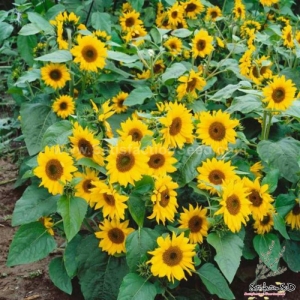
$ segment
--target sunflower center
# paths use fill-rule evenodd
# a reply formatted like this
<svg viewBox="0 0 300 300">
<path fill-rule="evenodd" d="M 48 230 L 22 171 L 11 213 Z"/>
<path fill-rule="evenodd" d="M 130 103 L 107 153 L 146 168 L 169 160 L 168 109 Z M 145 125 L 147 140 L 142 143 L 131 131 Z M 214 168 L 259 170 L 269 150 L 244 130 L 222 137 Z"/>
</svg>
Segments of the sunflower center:
<svg viewBox="0 0 300 300">
<path fill-rule="evenodd" d="M 56 159 L 52 159 L 47 162 L 45 170 L 47 175 L 50 179 L 55 181 L 60 179 L 63 174 L 63 168 L 60 162 Z"/>
<path fill-rule="evenodd" d="M 151 156 L 148 162 L 149 167 L 152 168 L 157 169 L 164 165 L 165 161 L 165 157 L 161 154 L 158 153 L 156 154 L 151 155 Z"/>
<path fill-rule="evenodd" d="M 265 225 L 269 224 L 269 223 L 271 219 L 269 215 L 265 215 L 261 221 L 259 222 L 263 225 Z"/>
<path fill-rule="evenodd" d="M 165 264 L 169 266 L 174 266 L 178 265 L 181 261 L 183 257 L 183 255 L 181 249 L 177 246 L 171 246 L 164 252 L 162 257 Z"/>
<path fill-rule="evenodd" d="M 226 133 L 226 129 L 224 125 L 222 123 L 218 122 L 213 122 L 209 127 L 209 134 L 212 139 L 216 141 L 222 141 L 224 138 Z"/>
<path fill-rule="evenodd" d="M 279 103 L 283 101 L 285 97 L 285 90 L 282 88 L 278 88 L 274 90 L 272 94 L 272 98 L 275 103 Z"/>
<path fill-rule="evenodd" d="M 122 244 L 124 242 L 125 238 L 125 236 L 122 230 L 118 228 L 113 228 L 108 231 L 108 237 L 112 243 L 117 244 Z"/>
<path fill-rule="evenodd" d="M 240 7 L 238 7 L 237 10 L 238 15 L 241 15 L 242 13 L 242 11 Z"/>
<path fill-rule="evenodd" d="M 110 206 L 115 206 L 115 199 L 113 195 L 110 195 L 106 193 L 104 193 L 104 196 L 103 194 L 105 202 Z"/>
<path fill-rule="evenodd" d="M 293 208 L 292 212 L 294 216 L 295 215 L 299 215 L 300 213 L 300 205 L 298 204 L 296 204 Z"/>
<path fill-rule="evenodd" d="M 291 34 L 292 33 L 288 33 L 287 36 L 288 43 L 289 41 L 290 43 L 292 39 Z"/>
<path fill-rule="evenodd" d="M 180 117 L 175 117 L 177 118 L 174 118 L 170 127 L 169 130 L 170 135 L 174 136 L 178 134 L 181 130 L 182 126 L 182 121 Z"/>
<path fill-rule="evenodd" d="M 159 201 L 160 206 L 165 207 L 167 206 L 170 200 L 169 190 L 167 189 L 162 192 L 161 193 L 161 198 L 160 203 Z"/>
<path fill-rule="evenodd" d="M 121 100 L 118 100 L 117 104 L 119 108 L 122 108 L 123 107 L 124 99 L 119 99 Z"/>
<path fill-rule="evenodd" d="M 222 182 L 225 178 L 225 177 L 224 173 L 219 170 L 215 170 L 211 171 L 208 177 L 209 181 L 213 184 L 218 185 L 222 184 Z"/>
<path fill-rule="evenodd" d="M 135 164 L 135 160 L 134 156 L 130 153 L 120 153 L 117 157 L 116 162 L 116 166 L 118 170 L 118 171 L 122 172 L 126 172 L 130 170 L 134 165 Z"/>
<path fill-rule="evenodd" d="M 125 23 L 126 27 L 132 27 L 135 23 L 135 19 L 132 17 L 130 17 L 126 19 Z"/>
<path fill-rule="evenodd" d="M 174 41 L 174 43 L 170 43 L 170 45 L 169 45 L 171 49 L 176 50 L 177 49 L 177 45 Z"/>
<path fill-rule="evenodd" d="M 185 12 L 186 10 L 186 13 L 192 12 L 196 10 L 197 6 L 193 3 L 189 3 L 186 7 Z"/>
<path fill-rule="evenodd" d="M 201 230 L 202 224 L 202 218 L 198 216 L 194 216 L 189 220 L 188 225 L 189 228 L 192 233 L 199 232 Z"/>
<path fill-rule="evenodd" d="M 194 78 L 188 82 L 187 85 L 186 91 L 188 92 L 192 92 L 195 88 L 197 83 L 197 79 L 195 78 Z"/>
<path fill-rule="evenodd" d="M 266 73 L 268 69 L 268 67 L 267 66 L 263 66 L 260 70 L 260 74 L 262 75 Z"/>
<path fill-rule="evenodd" d="M 176 19 L 178 15 L 178 12 L 177 11 L 173 11 L 171 14 L 171 17 L 174 19 Z"/>
<path fill-rule="evenodd" d="M 210 14 L 211 18 L 213 19 L 217 18 L 218 15 L 216 11 L 212 11 Z"/>
<path fill-rule="evenodd" d="M 231 215 L 235 215 L 239 213 L 241 207 L 239 198 L 234 194 L 230 196 L 229 196 L 226 201 L 226 205 L 227 209 Z"/>
<path fill-rule="evenodd" d="M 258 69 L 256 66 L 253 66 L 252 71 L 252 73 L 255 78 L 259 78 L 259 74 Z"/>
<path fill-rule="evenodd" d="M 136 128 L 131 129 L 129 132 L 127 132 L 129 133 L 127 134 L 132 136 L 132 140 L 135 141 L 141 141 L 141 140 L 143 136 L 142 132 L 138 129 Z"/>
<path fill-rule="evenodd" d="M 90 189 L 94 187 L 95 187 L 91 182 L 93 181 L 89 179 L 88 179 L 84 181 L 82 185 L 82 187 L 85 193 L 89 193 L 91 192 Z"/>
<path fill-rule="evenodd" d="M 69 107 L 68 106 L 66 102 L 61 102 L 59 106 L 60 108 L 60 110 L 65 110 Z"/>
<path fill-rule="evenodd" d="M 90 142 L 83 138 L 79 140 L 78 145 L 79 150 L 82 155 L 86 157 L 93 157 L 93 147 Z"/>
<path fill-rule="evenodd" d="M 97 52 L 95 48 L 91 46 L 85 46 L 82 50 L 82 55 L 84 59 L 84 60 L 90 63 L 95 61 L 97 57 Z"/>
<path fill-rule="evenodd" d="M 248 197 L 251 202 L 252 202 L 253 206 L 258 207 L 262 204 L 263 200 L 260 196 L 258 192 L 259 191 L 253 190 L 252 190 L 250 195 Z"/>
<path fill-rule="evenodd" d="M 54 81 L 58 81 L 62 78 L 62 74 L 60 70 L 56 69 L 52 70 L 51 70 L 49 75 L 52 80 Z"/>
<path fill-rule="evenodd" d="M 161 65 L 159 64 L 155 64 L 153 68 L 154 75 L 155 74 L 156 74 L 160 73 L 163 69 Z"/>
<path fill-rule="evenodd" d="M 197 50 L 199 51 L 203 51 L 205 49 L 206 45 L 206 41 L 201 39 L 197 42 L 196 47 L 197 45 Z"/>
</svg>

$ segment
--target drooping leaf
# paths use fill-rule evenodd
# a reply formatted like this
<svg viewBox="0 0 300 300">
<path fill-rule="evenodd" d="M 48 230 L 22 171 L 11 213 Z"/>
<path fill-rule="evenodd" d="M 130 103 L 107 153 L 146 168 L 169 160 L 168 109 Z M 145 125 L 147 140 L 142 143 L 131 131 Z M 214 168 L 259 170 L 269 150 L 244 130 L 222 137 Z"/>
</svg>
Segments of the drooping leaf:
<svg viewBox="0 0 300 300">
<path fill-rule="evenodd" d="M 35 58 L 35 60 L 40 61 L 51 62 L 56 63 L 60 63 L 67 62 L 72 60 L 72 54 L 67 50 L 58 50 L 51 53 L 43 55 L 39 57 Z"/>
<path fill-rule="evenodd" d="M 183 38 L 190 36 L 193 32 L 189 30 L 184 28 L 179 28 L 181 29 L 176 29 L 172 31 L 171 30 L 171 35 L 172 35 L 176 37 Z"/>
<path fill-rule="evenodd" d="M 300 272 L 300 262 L 299 258 L 300 248 L 300 243 L 299 241 L 285 240 L 284 243 L 285 248 L 285 252 L 283 254 L 283 258 L 284 260 L 287 264 L 289 269 L 293 271 L 294 272 Z"/>
<path fill-rule="evenodd" d="M 100 30 L 105 31 L 109 34 L 111 33 L 111 19 L 110 14 L 97 11 L 98 12 L 93 12 L 91 16 L 91 23 L 92 27 L 96 30 Z"/>
<path fill-rule="evenodd" d="M 45 32 L 45 34 L 53 34 L 54 32 L 54 27 L 48 22 L 50 21 L 45 20 L 40 14 L 33 12 L 29 12 L 27 13 L 29 21 L 34 24 L 38 26 L 41 30 Z"/>
<path fill-rule="evenodd" d="M 139 105 L 143 104 L 145 99 L 150 98 L 154 95 L 153 94 L 151 90 L 147 85 L 138 87 L 131 92 L 125 100 L 124 103 L 124 105 L 129 106 Z"/>
<path fill-rule="evenodd" d="M 268 192 L 271 193 L 275 191 L 277 187 L 279 176 L 279 170 L 277 169 L 272 169 L 268 171 L 266 175 L 263 179 L 261 184 L 263 185 L 266 184 L 268 185 Z"/>
<path fill-rule="evenodd" d="M 162 76 L 162 81 L 165 82 L 170 79 L 174 79 L 179 77 L 188 70 L 187 69 L 182 63 L 175 63 L 170 66 L 172 67 L 167 68 L 163 75 Z"/>
<path fill-rule="evenodd" d="M 275 204 L 276 211 L 277 211 L 279 215 L 284 218 L 293 208 L 296 202 L 295 203 L 295 198 L 296 198 L 294 194 L 281 194 L 276 197 Z"/>
<path fill-rule="evenodd" d="M 261 111 L 262 109 L 262 102 L 259 97 L 255 95 L 248 94 L 243 96 L 235 97 L 230 106 L 226 111 L 229 113 L 236 112 L 234 111 L 239 111 L 245 114 L 255 111 Z"/>
<path fill-rule="evenodd" d="M 130 213 L 134 221 L 136 222 L 139 227 L 142 227 L 143 225 L 146 211 L 145 202 L 142 198 L 141 194 L 137 193 L 131 193 L 127 202 L 129 210 Z"/>
<path fill-rule="evenodd" d="M 128 2 L 130 3 L 134 10 L 138 11 L 139 12 L 140 12 L 142 7 L 143 7 L 144 3 L 145 0 L 129 0 Z"/>
<path fill-rule="evenodd" d="M 14 27 L 12 25 L 5 22 L 0 22 L 0 43 L 1 43 L 10 36 L 13 31 Z"/>
<path fill-rule="evenodd" d="M 35 35 L 25 36 L 19 35 L 17 38 L 17 45 L 20 55 L 26 62 L 29 66 L 32 66 L 34 62 L 33 55 L 33 49 L 36 45 L 37 43 L 37 39 Z"/>
<path fill-rule="evenodd" d="M 278 214 L 274 214 L 273 218 L 274 222 L 274 228 L 279 231 L 282 236 L 286 239 L 290 239 L 290 237 L 288 235 L 286 228 L 286 224 L 284 219 Z"/>
<path fill-rule="evenodd" d="M 40 69 L 32 69 L 24 73 L 24 75 L 20 76 L 16 82 L 15 85 L 18 87 L 25 87 L 28 81 L 28 83 L 35 81 L 41 77 L 40 73 Z"/>
<path fill-rule="evenodd" d="M 109 50 L 108 52 L 107 50 L 108 56 L 108 58 L 113 60 L 120 61 L 126 63 L 131 63 L 136 61 L 140 58 L 136 55 L 131 55 L 131 56 L 127 54 L 119 52 Z"/>
</svg>

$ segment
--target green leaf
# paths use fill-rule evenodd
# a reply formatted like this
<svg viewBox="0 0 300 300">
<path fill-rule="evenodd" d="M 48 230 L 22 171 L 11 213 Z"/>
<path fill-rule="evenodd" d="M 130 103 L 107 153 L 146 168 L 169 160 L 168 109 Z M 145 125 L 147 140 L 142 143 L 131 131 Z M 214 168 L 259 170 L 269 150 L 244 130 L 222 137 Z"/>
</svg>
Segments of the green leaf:
<svg viewBox="0 0 300 300">
<path fill-rule="evenodd" d="M 57 247 L 56 243 L 53 237 L 49 234 L 47 230 L 42 223 L 38 222 L 33 222 L 21 226 L 16 233 L 10 246 L 9 251 L 7 263 L 8 266 L 13 266 L 23 264 L 28 264 L 39 260 L 44 258 L 52 251 Z"/>
<path fill-rule="evenodd" d="M 41 30 L 45 32 L 45 34 L 54 34 L 54 29 L 52 25 L 39 14 L 34 12 L 29 12 L 27 13 L 29 21 L 34 24 L 38 26 Z"/>
<path fill-rule="evenodd" d="M 67 62 L 72 60 L 72 54 L 67 50 L 58 50 L 51 53 L 35 58 L 35 60 L 40 61 L 50 62 L 54 63 L 58 63 Z"/>
<path fill-rule="evenodd" d="M 213 264 L 209 263 L 205 263 L 201 268 L 196 271 L 200 277 L 201 280 L 208 290 L 210 294 L 215 294 L 221 299 L 235 299 L 235 298 L 228 285 L 225 279 L 220 272 Z"/>
<path fill-rule="evenodd" d="M 275 142 L 264 140 L 258 143 L 257 151 L 262 161 L 269 165 L 271 167 L 279 170 L 281 176 L 291 182 L 296 182 L 299 180 L 299 176 L 300 168 L 298 162 L 300 155 L 300 142 L 290 137 L 287 137 Z"/>
<path fill-rule="evenodd" d="M 277 169 L 272 169 L 268 171 L 266 175 L 263 179 L 261 185 L 267 184 L 268 186 L 268 192 L 271 193 L 275 191 L 277 187 L 279 176 L 279 170 Z"/>
<path fill-rule="evenodd" d="M 70 295 L 72 294 L 72 285 L 71 280 L 66 271 L 65 265 L 62 257 L 56 257 L 51 260 L 51 261 L 49 265 L 49 276 L 52 281 L 56 287 L 57 287 L 61 290 Z"/>
<path fill-rule="evenodd" d="M 174 79 L 179 77 L 187 71 L 187 68 L 181 63 L 175 63 L 170 66 L 172 67 L 167 68 L 164 74 L 162 75 L 162 79 L 163 83 L 170 79 Z"/>
<path fill-rule="evenodd" d="M 172 35 L 176 37 L 183 38 L 190 36 L 193 32 L 189 30 L 184 28 L 179 28 L 181 29 L 176 29 L 172 31 L 171 30 L 171 35 Z"/>
<path fill-rule="evenodd" d="M 136 272 L 137 266 L 147 260 L 147 252 L 153 250 L 156 244 L 156 241 L 159 236 L 158 232 L 149 228 L 142 228 L 133 232 L 127 237 L 125 242 L 127 255 L 126 256 L 127 265 L 128 265 L 131 272 Z"/>
<path fill-rule="evenodd" d="M 291 194 L 281 194 L 277 196 L 275 202 L 275 207 L 277 212 L 280 216 L 284 218 L 293 208 L 296 202 L 295 201 L 295 195 Z"/>
<path fill-rule="evenodd" d="M 152 177 L 150 176 L 142 176 L 144 177 L 140 180 L 136 182 L 135 181 L 134 193 L 137 193 L 144 194 L 148 192 L 153 190 L 154 185 L 154 181 Z"/>
<path fill-rule="evenodd" d="M 93 12 L 91 16 L 91 23 L 92 27 L 96 30 L 100 30 L 105 31 L 109 34 L 111 33 L 111 18 L 109 14 L 107 13 L 100 12 L 96 11 L 98 12 Z"/>
<path fill-rule="evenodd" d="M 61 215 L 63 219 L 64 230 L 68 241 L 71 241 L 73 237 L 77 234 L 81 226 L 86 213 L 88 204 L 84 199 L 77 197 L 68 197 L 64 195 L 58 200 L 57 206 L 57 210 Z"/>
<path fill-rule="evenodd" d="M 44 134 L 41 142 L 42 148 L 43 148 L 48 145 L 49 147 L 55 145 L 64 145 L 69 143 L 69 138 L 72 134 L 72 125 L 70 121 L 66 120 L 62 120 L 55 123 L 48 128 L 47 129 Z"/>
<path fill-rule="evenodd" d="M 10 36 L 13 31 L 14 27 L 11 25 L 5 22 L 0 22 L 0 43 L 1 43 Z"/>
<path fill-rule="evenodd" d="M 132 273 L 128 273 L 124 278 L 122 282 L 117 300 L 142 300 L 140 299 L 154 300 L 157 293 L 154 285 L 138 275 L 139 274 Z"/>
<path fill-rule="evenodd" d="M 138 11 L 139 12 L 140 12 L 144 4 L 144 1 L 146 0 L 129 0 L 128 2 L 130 3 L 134 10 Z"/>
<path fill-rule="evenodd" d="M 136 193 L 131 193 L 127 202 L 129 210 L 130 213 L 133 219 L 137 224 L 140 228 L 141 227 L 143 226 L 146 210 L 145 203 L 140 194 Z"/>
<path fill-rule="evenodd" d="M 255 235 L 253 231 L 247 230 L 245 232 L 245 236 L 243 242 L 244 240 L 243 256 L 245 259 L 250 260 L 254 259 L 257 255 L 257 254 L 253 246 L 253 241 L 254 235 Z"/>
<path fill-rule="evenodd" d="M 269 233 L 262 235 L 257 235 L 254 237 L 253 244 L 256 251 L 261 259 L 272 271 L 276 271 L 277 270 L 279 254 L 281 250 L 280 243 L 278 238 L 275 234 Z M 271 248 L 272 243 L 274 243 L 272 251 L 270 251 L 270 246 Z M 266 256 L 267 252 L 270 252 L 270 254 Z"/>
<path fill-rule="evenodd" d="M 93 168 L 104 174 L 106 174 L 106 172 L 105 168 L 101 166 L 94 162 L 91 158 L 85 157 L 80 159 L 77 162 L 78 165 L 87 166 L 85 167 Z"/>
<path fill-rule="evenodd" d="M 28 23 L 30 24 L 25 24 L 18 33 L 20 35 L 25 36 L 34 35 L 40 32 L 41 31 L 40 27 L 36 24 Z"/>
<path fill-rule="evenodd" d="M 280 232 L 282 236 L 286 239 L 290 239 L 290 237 L 288 235 L 286 228 L 285 220 L 278 214 L 274 214 L 273 218 L 274 222 L 274 228 Z"/>
<path fill-rule="evenodd" d="M 49 9 L 47 11 L 45 15 L 45 17 L 48 21 L 49 20 L 55 19 L 55 18 L 60 12 L 65 11 L 65 6 L 61 4 L 57 4 L 53 6 Z"/>
<path fill-rule="evenodd" d="M 29 36 L 25 36 L 19 35 L 17 38 L 17 45 L 20 55 L 26 62 L 29 66 L 32 66 L 34 62 L 33 55 L 33 49 L 37 44 L 37 40 L 36 36 L 33 35 Z"/>
<path fill-rule="evenodd" d="M 285 248 L 285 252 L 283 254 L 283 258 L 284 260 L 287 264 L 289 269 L 294 272 L 300 272 L 300 262 L 299 258 L 300 248 L 300 243 L 295 241 L 289 240 L 285 240 L 284 243 Z"/>
<path fill-rule="evenodd" d="M 21 106 L 20 114 L 22 119 L 22 131 L 25 137 L 25 141 L 30 157 L 42 150 L 41 145 L 43 135 L 47 129 L 49 127 L 57 121 L 57 117 L 53 111 L 52 112 L 51 106 L 41 103 L 26 103 Z"/>
<path fill-rule="evenodd" d="M 136 61 L 140 58 L 136 55 L 131 55 L 131 56 L 124 53 L 109 50 L 107 51 L 108 55 L 108 58 L 113 60 L 120 61 L 126 63 L 131 63 Z"/>
<path fill-rule="evenodd" d="M 15 226 L 29 223 L 37 221 L 39 218 L 50 215 L 52 213 L 56 212 L 57 205 L 57 201 L 60 196 L 58 195 L 54 196 L 50 194 L 47 189 L 34 185 L 30 185 L 25 191 L 20 199 L 16 203 L 13 214 L 12 219 L 12 225 Z"/>
<path fill-rule="evenodd" d="M 129 106 L 139 105 L 143 104 L 145 99 L 147 98 L 151 98 L 153 95 L 152 91 L 151 90 L 148 86 L 141 86 L 130 92 L 130 93 L 124 102 L 124 105 Z"/>
<path fill-rule="evenodd" d="M 284 115 L 291 116 L 293 117 L 300 118 L 300 101 L 294 101 L 292 105 L 286 110 L 281 113 Z"/>
<path fill-rule="evenodd" d="M 207 238 L 207 242 L 215 248 L 216 254 L 214 258 L 218 265 L 220 269 L 228 281 L 231 283 L 233 279 L 240 264 L 240 259 L 242 255 L 242 252 L 244 244 L 242 240 L 238 235 L 229 232 L 221 236 L 216 233 L 210 233 Z"/>
<path fill-rule="evenodd" d="M 245 114 L 255 111 L 262 111 L 262 102 L 259 97 L 255 95 L 248 94 L 243 96 L 235 97 L 230 106 L 226 111 L 229 113 L 236 112 L 234 111 L 239 111 Z"/>
<path fill-rule="evenodd" d="M 15 84 L 16 86 L 21 87 L 26 87 L 26 83 L 28 82 L 32 82 L 38 79 L 40 79 L 41 75 L 40 74 L 40 69 L 32 69 L 26 72 L 20 77 L 18 79 Z"/>
</svg>

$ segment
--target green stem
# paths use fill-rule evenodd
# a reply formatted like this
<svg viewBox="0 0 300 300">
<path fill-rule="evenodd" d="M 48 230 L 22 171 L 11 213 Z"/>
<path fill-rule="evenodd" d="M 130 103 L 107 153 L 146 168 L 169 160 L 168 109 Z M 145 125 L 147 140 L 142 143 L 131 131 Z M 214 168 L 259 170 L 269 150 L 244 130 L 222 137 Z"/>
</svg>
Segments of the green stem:
<svg viewBox="0 0 300 300">
<path fill-rule="evenodd" d="M 32 89 L 28 81 L 26 81 L 27 86 L 29 90 L 30 94 L 33 99 L 34 95 L 34 94 Z"/>
<path fill-rule="evenodd" d="M 270 131 L 271 124 L 272 120 L 272 112 L 269 111 L 267 115 L 268 119 L 267 121 L 266 134 L 265 139 L 268 139 Z"/>
<path fill-rule="evenodd" d="M 268 111 L 264 110 L 263 115 L 262 130 L 261 136 L 261 140 L 265 140 L 266 139 L 265 136 L 266 126 L 267 112 Z"/>
<path fill-rule="evenodd" d="M 86 218 L 84 218 L 83 222 L 86 227 L 92 232 L 94 233 L 95 231 L 93 227 L 89 224 Z"/>
</svg>

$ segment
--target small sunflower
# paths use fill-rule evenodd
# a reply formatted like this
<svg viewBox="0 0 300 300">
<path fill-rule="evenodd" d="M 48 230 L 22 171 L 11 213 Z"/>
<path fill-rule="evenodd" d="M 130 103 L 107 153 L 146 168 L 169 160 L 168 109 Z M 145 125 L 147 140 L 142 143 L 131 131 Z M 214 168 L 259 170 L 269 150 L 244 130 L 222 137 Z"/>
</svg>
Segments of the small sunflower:
<svg viewBox="0 0 300 300">
<path fill-rule="evenodd" d="M 213 6 L 215 7 L 208 7 L 206 13 L 205 20 L 208 21 L 216 21 L 217 18 L 222 16 L 222 12 L 220 8 L 217 6 Z"/>
<path fill-rule="evenodd" d="M 216 215 L 223 214 L 224 222 L 232 232 L 239 232 L 243 222 L 244 226 L 249 219 L 248 217 L 251 213 L 250 206 L 250 202 L 247 198 L 247 192 L 241 180 L 236 181 L 231 181 L 227 184 L 223 186 L 222 199 L 220 203 L 221 207 L 215 214 Z"/>
<path fill-rule="evenodd" d="M 129 221 L 120 222 L 119 220 L 114 219 L 110 221 L 105 218 L 102 223 L 99 225 L 100 231 L 95 233 L 96 237 L 101 240 L 99 246 L 102 250 L 108 252 L 109 255 L 113 255 L 122 253 L 126 253 L 125 243 L 127 236 L 135 229 L 128 227 Z"/>
<path fill-rule="evenodd" d="M 263 93 L 264 97 L 263 102 L 267 102 L 267 108 L 274 110 L 284 111 L 285 110 L 289 107 L 290 107 L 292 103 L 295 99 L 296 88 L 294 84 L 290 79 L 286 80 L 284 75 L 282 76 L 276 77 L 275 76 L 273 80 L 267 87 L 263 88 Z"/>
<path fill-rule="evenodd" d="M 291 25 L 287 25 L 283 28 L 282 33 L 283 45 L 289 48 L 294 48 L 294 39 L 293 34 L 292 27 Z"/>
<path fill-rule="evenodd" d="M 230 161 L 226 162 L 222 160 L 218 160 L 215 158 L 211 158 L 213 159 L 208 159 L 202 163 L 202 166 L 197 168 L 199 174 L 197 178 L 198 182 L 198 188 L 208 190 L 211 194 L 215 194 L 219 193 L 216 187 L 220 187 L 224 182 L 226 182 L 238 179 L 238 177 L 234 171 L 235 167 L 231 165 Z"/>
<path fill-rule="evenodd" d="M 245 6 L 242 2 L 241 0 L 235 0 L 234 8 L 233 9 L 234 19 L 237 20 L 244 20 L 246 16 L 246 11 Z"/>
<path fill-rule="evenodd" d="M 214 50 L 213 43 L 213 37 L 209 35 L 207 31 L 203 29 L 201 29 L 195 36 L 192 41 L 192 47 L 193 57 L 198 57 L 199 55 L 202 59 L 203 58 L 208 55 Z"/>
<path fill-rule="evenodd" d="M 57 64 L 51 63 L 41 68 L 41 77 L 45 84 L 55 89 L 59 89 L 64 87 L 65 86 L 67 81 L 71 80 L 70 74 L 65 64 Z"/>
<path fill-rule="evenodd" d="M 167 12 L 168 22 L 171 27 L 175 29 L 176 27 L 177 29 L 178 24 L 183 22 L 184 17 L 183 16 L 184 11 L 182 5 L 181 5 L 177 2 L 175 2 L 175 3 L 173 6 L 169 8 Z"/>
<path fill-rule="evenodd" d="M 40 219 L 39 217 L 39 222 L 41 222 L 47 230 L 48 233 L 53 236 L 54 234 L 54 232 L 53 227 L 54 223 L 52 219 L 53 218 L 47 217 L 41 217 Z"/>
<path fill-rule="evenodd" d="M 42 180 L 40 186 L 43 186 L 48 189 L 49 193 L 54 195 L 59 194 L 63 194 L 64 184 L 72 179 L 73 177 L 72 173 L 78 169 L 74 167 L 72 157 L 67 153 L 61 151 L 59 145 L 50 147 L 46 146 L 44 152 L 40 152 L 37 158 L 38 166 L 34 170 L 34 174 Z"/>
<path fill-rule="evenodd" d="M 195 254 L 195 244 L 189 244 L 188 238 L 184 237 L 184 233 L 182 233 L 177 237 L 174 232 L 171 239 L 169 235 L 165 238 L 161 237 L 158 237 L 157 242 L 158 246 L 155 250 L 147 252 L 154 256 L 146 263 L 151 265 L 151 271 L 154 276 L 163 277 L 167 276 L 168 280 L 174 283 L 174 279 L 179 281 L 186 278 L 184 271 L 186 271 L 189 275 L 193 275 L 191 271 L 195 271 L 193 260 Z"/>
<path fill-rule="evenodd" d="M 136 10 L 132 10 L 130 11 L 122 14 L 122 15 L 119 20 L 122 30 L 123 31 L 127 32 L 132 31 L 137 27 L 143 26 L 143 22 L 139 19 L 140 15 L 140 13 L 135 11 Z"/>
<path fill-rule="evenodd" d="M 156 74 L 161 74 L 165 69 L 164 61 L 162 60 L 157 60 L 154 64 L 153 69 L 153 73 Z"/>
<path fill-rule="evenodd" d="M 52 109 L 57 115 L 63 119 L 67 118 L 69 116 L 75 112 L 75 105 L 74 101 L 72 97 L 67 95 L 62 95 L 54 101 L 52 105 Z"/>
<path fill-rule="evenodd" d="M 253 34 L 254 34 L 261 29 L 261 26 L 259 22 L 252 20 L 246 20 L 241 27 L 241 36 L 244 38 L 251 36 Z"/>
<path fill-rule="evenodd" d="M 180 224 L 179 228 L 182 228 L 189 229 L 190 233 L 189 234 L 189 239 L 191 243 L 202 243 L 203 241 L 203 237 L 207 236 L 208 226 L 208 222 L 206 216 L 207 212 L 207 208 L 198 207 L 198 205 L 194 208 L 190 203 L 189 205 L 189 209 L 182 208 L 184 212 L 180 214 L 180 218 L 179 222 Z"/>
<path fill-rule="evenodd" d="M 199 14 L 204 11 L 204 7 L 200 0 L 189 0 L 188 2 L 182 3 L 184 11 L 184 15 L 185 14 L 187 18 L 192 19 L 196 19 Z"/>
<path fill-rule="evenodd" d="M 105 60 L 107 56 L 107 49 L 105 48 L 105 44 L 98 40 L 97 37 L 91 35 L 89 36 L 78 36 L 77 40 L 79 45 L 73 47 L 70 51 L 74 57 L 74 62 L 79 64 L 80 69 L 83 70 L 97 72 L 98 68 L 103 69 L 106 63 Z"/>
<path fill-rule="evenodd" d="M 178 204 L 177 203 L 177 193 L 175 190 L 178 186 L 177 182 L 173 182 L 171 176 L 165 176 L 157 179 L 155 183 L 155 187 L 153 193 L 151 197 L 151 201 L 153 202 L 153 213 L 147 218 L 151 219 L 155 218 L 158 225 L 161 220 L 164 225 L 166 220 L 174 221 L 174 216 L 177 211 Z"/>
<path fill-rule="evenodd" d="M 236 133 L 234 127 L 239 126 L 239 121 L 236 119 L 230 119 L 230 115 L 228 113 L 220 111 L 213 111 L 211 116 L 210 112 L 201 112 L 199 118 L 200 122 L 197 128 L 197 133 L 203 144 L 210 146 L 216 154 L 223 154 L 228 148 L 228 143 L 234 144 L 236 140 Z"/>
<path fill-rule="evenodd" d="M 270 232 L 274 225 L 274 221 L 273 214 L 274 216 L 274 211 L 269 211 L 264 215 L 262 219 L 257 218 L 254 218 L 254 222 L 253 226 L 257 234 L 263 235 L 264 234 Z"/>
<path fill-rule="evenodd" d="M 140 148 L 139 142 L 132 141 L 131 135 L 124 140 L 119 141 L 116 146 L 111 146 L 109 154 L 107 158 L 107 173 L 110 177 L 110 183 L 114 183 L 116 182 L 125 187 L 130 183 L 130 184 L 134 185 L 134 182 L 141 179 L 143 175 L 148 173 L 148 168 L 149 168 L 147 163 L 149 159 L 145 154 Z"/>
<path fill-rule="evenodd" d="M 255 176 L 259 178 L 262 177 L 262 173 L 263 167 L 261 162 L 260 161 L 255 163 L 251 166 L 250 167 L 250 172 L 252 172 Z"/>
<path fill-rule="evenodd" d="M 163 44 L 167 49 L 172 56 L 178 56 L 182 51 L 182 41 L 177 37 L 171 37 Z"/>
<path fill-rule="evenodd" d="M 298 199 L 296 199 L 296 202 L 292 210 L 287 214 L 285 218 L 286 224 L 290 225 L 292 229 L 300 230 L 300 207 Z"/>
<path fill-rule="evenodd" d="M 119 92 L 116 96 L 112 98 L 113 106 L 114 111 L 118 114 L 122 113 L 126 111 L 127 111 L 128 107 L 124 105 L 124 101 L 125 101 L 129 94 L 125 92 Z"/>
<path fill-rule="evenodd" d="M 260 2 L 263 6 L 267 6 L 270 7 L 275 4 L 279 2 L 279 0 L 260 0 Z"/>
</svg>

